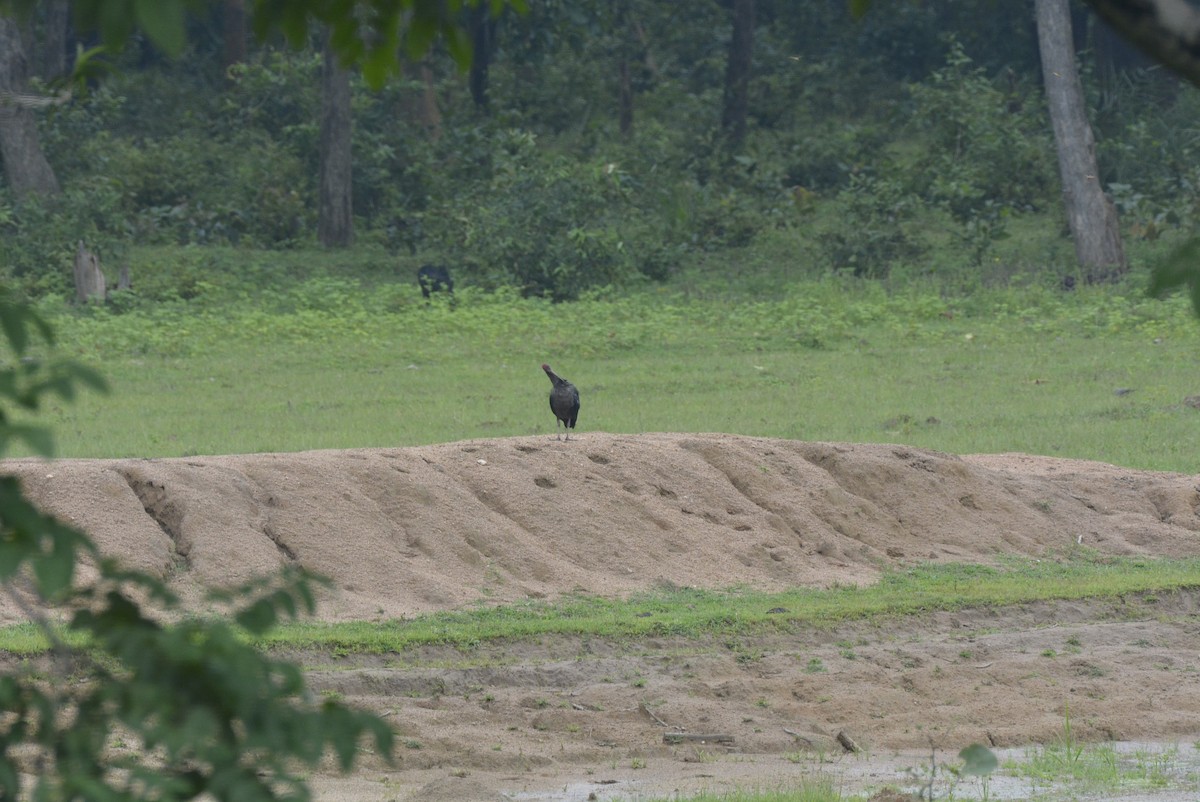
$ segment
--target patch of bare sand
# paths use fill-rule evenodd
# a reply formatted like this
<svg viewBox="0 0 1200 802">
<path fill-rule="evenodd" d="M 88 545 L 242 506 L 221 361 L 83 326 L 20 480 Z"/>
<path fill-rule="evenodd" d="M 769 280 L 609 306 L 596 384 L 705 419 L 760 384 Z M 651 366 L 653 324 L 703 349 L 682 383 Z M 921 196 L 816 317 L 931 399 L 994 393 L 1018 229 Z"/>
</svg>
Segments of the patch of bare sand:
<svg viewBox="0 0 1200 802">
<path fill-rule="evenodd" d="M 1044 556 L 1082 544 L 1105 554 L 1181 557 L 1200 555 L 1200 497 L 1195 476 L 1133 471 L 1105 464 L 1018 455 L 953 456 L 901 446 L 795 442 L 720 435 L 585 435 L 566 443 L 544 437 L 473 441 L 426 447 L 139 460 L 6 461 L 38 504 L 89 532 L 105 551 L 166 579 L 184 598 L 196 600 L 205 585 L 237 583 L 294 562 L 333 578 L 319 615 L 327 620 L 380 619 L 463 606 L 583 592 L 611 596 L 662 586 L 782 588 L 872 582 L 885 568 L 932 561 L 991 562 L 1007 555 Z M 489 647 L 470 657 L 473 668 L 445 669 L 462 657 L 432 654 L 387 661 L 304 655 L 314 686 L 377 710 L 395 720 L 401 741 L 399 771 L 371 761 L 351 779 L 316 778 L 325 799 L 493 799 L 504 793 L 548 794 L 536 798 L 625 798 L 732 783 L 767 786 L 822 767 L 819 756 L 839 756 L 836 734 L 844 731 L 872 752 L 935 745 L 953 752 L 972 740 L 1004 746 L 1046 741 L 1059 733 L 1067 710 L 1084 738 L 1188 738 L 1200 733 L 1200 632 L 1192 593 L 1114 604 L 1063 604 L 949 615 L 741 645 L 656 640 L 625 646 L 569 641 Z M 734 743 L 663 743 L 664 732 L 730 734 Z M 18 611 L 0 606 L 0 621 L 17 620 Z"/>
</svg>

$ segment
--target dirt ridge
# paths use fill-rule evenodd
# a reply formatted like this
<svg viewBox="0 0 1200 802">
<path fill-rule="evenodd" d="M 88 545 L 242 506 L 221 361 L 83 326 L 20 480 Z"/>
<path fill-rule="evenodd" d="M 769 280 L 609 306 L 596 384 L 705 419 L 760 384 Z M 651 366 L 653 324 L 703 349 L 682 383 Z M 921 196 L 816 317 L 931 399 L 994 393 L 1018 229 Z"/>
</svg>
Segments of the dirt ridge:
<svg viewBox="0 0 1200 802">
<path fill-rule="evenodd" d="M 186 599 L 197 599 L 204 586 L 237 584 L 293 561 L 334 580 L 318 614 L 332 620 L 410 615 L 480 602 L 502 602 L 579 592 L 615 596 L 664 585 L 715 588 L 744 585 L 765 589 L 871 582 L 887 567 L 931 561 L 991 562 L 1007 554 L 1038 556 L 1082 545 L 1109 554 L 1183 557 L 1200 554 L 1200 493 L 1194 476 L 1129 470 L 1101 463 L 1016 455 L 957 456 L 898 445 L 807 442 L 713 434 L 586 434 L 567 443 L 540 437 L 479 440 L 429 446 L 151 459 L 7 460 L 3 469 L 20 476 L 35 503 L 87 531 L 105 552 L 165 579 Z M 0 607 L 0 621 L 18 618 L 16 611 Z"/>
</svg>

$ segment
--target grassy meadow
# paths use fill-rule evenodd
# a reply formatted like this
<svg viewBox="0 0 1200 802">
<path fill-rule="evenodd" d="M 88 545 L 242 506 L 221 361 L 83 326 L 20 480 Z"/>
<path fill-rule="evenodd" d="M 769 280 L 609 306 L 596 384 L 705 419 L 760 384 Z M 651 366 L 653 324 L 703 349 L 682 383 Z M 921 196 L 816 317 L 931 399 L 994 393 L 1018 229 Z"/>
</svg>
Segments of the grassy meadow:
<svg viewBox="0 0 1200 802">
<path fill-rule="evenodd" d="M 579 386 L 583 400 L 578 432 L 722 432 L 796 439 L 903 443 L 957 453 L 1017 451 L 1101 460 L 1141 469 L 1197 471 L 1197 411 L 1182 402 L 1200 391 L 1200 329 L 1182 298 L 1148 299 L 1135 284 L 1067 293 L 1031 282 L 953 292 L 931 282 L 911 281 L 890 286 L 835 277 L 756 280 L 753 293 L 694 278 L 559 304 L 461 288 L 454 304 L 424 304 L 410 275 L 376 268 L 369 255 L 347 266 L 321 266 L 323 253 L 244 256 L 231 250 L 189 285 L 191 297 L 139 303 L 128 310 L 70 310 L 52 298 L 41 305 L 59 332 L 59 351 L 98 367 L 113 389 L 46 410 L 57 435 L 57 454 L 66 457 L 152 457 L 356 447 L 389 447 L 553 432 L 543 360 Z M 189 257 L 152 249 L 139 256 L 149 264 Z M 261 260 L 239 275 L 243 258 Z M 715 273 L 728 283 L 728 264 Z"/>
</svg>

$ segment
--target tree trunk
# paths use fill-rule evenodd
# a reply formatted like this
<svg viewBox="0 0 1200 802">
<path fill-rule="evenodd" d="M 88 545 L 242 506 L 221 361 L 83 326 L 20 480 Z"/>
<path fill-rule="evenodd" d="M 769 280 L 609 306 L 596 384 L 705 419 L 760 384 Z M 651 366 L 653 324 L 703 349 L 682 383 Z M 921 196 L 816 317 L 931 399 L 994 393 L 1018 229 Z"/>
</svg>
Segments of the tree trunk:
<svg viewBox="0 0 1200 802">
<path fill-rule="evenodd" d="M 414 120 L 422 127 L 432 140 L 440 139 L 442 131 L 442 116 L 439 108 L 433 70 L 427 60 L 416 64 L 417 80 L 422 84 L 420 88 L 402 92 L 399 98 L 399 108 L 397 116 L 400 120 Z M 414 65 L 404 64 L 400 68 L 405 71 Z"/>
<path fill-rule="evenodd" d="M 0 156 L 6 181 L 18 197 L 32 195 L 54 195 L 60 191 L 57 179 L 42 151 L 34 113 L 28 106 L 21 103 L 20 96 L 26 87 L 28 76 L 28 68 L 17 23 L 10 17 L 0 16 Z"/>
<path fill-rule="evenodd" d="M 105 302 L 107 294 L 106 280 L 101 270 L 98 257 L 87 249 L 84 242 L 79 240 L 74 261 L 74 280 L 76 292 L 76 303 L 85 304 L 91 301 Z"/>
<path fill-rule="evenodd" d="M 67 44 L 70 19 L 70 9 L 67 0 L 49 0 L 45 5 L 44 28 L 42 46 L 39 52 L 39 74 L 45 81 L 52 81 L 66 75 L 68 68 Z"/>
<path fill-rule="evenodd" d="M 428 62 L 421 62 L 419 69 L 421 82 L 423 86 L 420 105 L 420 123 L 430 134 L 432 139 L 436 140 L 440 138 L 442 127 L 442 117 L 438 104 L 432 69 Z"/>
<path fill-rule="evenodd" d="M 223 11 L 223 36 L 224 44 L 223 65 L 226 70 L 233 65 L 244 63 L 246 58 L 246 46 L 247 36 L 245 0 L 225 0 Z"/>
<path fill-rule="evenodd" d="M 660 74 L 659 70 L 643 26 L 637 19 L 633 19 L 632 24 L 632 29 L 633 33 L 642 53 L 642 61 L 644 66 L 651 78 L 657 80 Z"/>
<path fill-rule="evenodd" d="M 318 239 L 321 244 L 328 247 L 346 247 L 353 243 L 351 133 L 352 125 L 351 112 L 350 73 L 338 64 L 327 33 L 325 37 L 322 85 L 319 155 L 319 188 Z"/>
<path fill-rule="evenodd" d="M 622 138 L 627 140 L 632 136 L 634 117 L 633 93 L 629 58 L 623 54 L 619 59 L 618 70 L 619 92 L 619 107 L 618 112 L 619 132 Z"/>
<path fill-rule="evenodd" d="M 731 144 L 739 145 L 745 136 L 748 107 L 748 91 L 752 60 L 755 19 L 755 0 L 734 0 L 733 9 L 734 14 L 724 93 L 724 107 L 722 119 L 722 127 Z"/>
<path fill-rule="evenodd" d="M 1055 139 L 1067 217 L 1074 242 L 1077 259 L 1088 281 L 1108 281 L 1124 273 L 1127 265 L 1123 250 L 1115 207 L 1105 195 L 1099 180 L 1093 133 L 1086 115 L 1081 84 L 1075 63 L 1068 0 L 1035 0 L 1039 44 L 1046 92 Z"/>
<path fill-rule="evenodd" d="M 476 108 L 485 115 L 489 110 L 489 69 L 494 49 L 495 23 L 488 3 L 483 3 L 470 10 L 470 31 L 472 36 L 473 48 L 471 64 L 469 72 L 469 87 Z"/>
<path fill-rule="evenodd" d="M 632 27 L 629 23 L 628 4 L 627 0 L 619 0 L 616 9 L 616 27 L 618 39 L 618 114 L 619 132 L 622 138 L 627 140 L 632 136 L 634 117 L 634 98 L 631 69 L 631 51 L 633 50 Z"/>
</svg>

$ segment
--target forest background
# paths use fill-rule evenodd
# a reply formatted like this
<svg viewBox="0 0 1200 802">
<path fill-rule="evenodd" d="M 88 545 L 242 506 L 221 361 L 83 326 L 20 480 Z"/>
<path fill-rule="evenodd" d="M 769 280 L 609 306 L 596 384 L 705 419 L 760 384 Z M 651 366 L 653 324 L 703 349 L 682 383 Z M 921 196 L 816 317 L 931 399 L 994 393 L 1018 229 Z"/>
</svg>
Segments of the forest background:
<svg viewBox="0 0 1200 802">
<path fill-rule="evenodd" d="M 38 135 L 57 183 L 41 193 L 0 189 L 0 264 L 4 277 L 31 298 L 71 298 L 71 263 L 80 240 L 99 255 L 110 282 L 109 307 L 117 310 L 245 292 L 273 278 L 238 266 L 248 253 L 299 252 L 321 243 L 354 248 L 327 274 L 377 283 L 411 279 L 419 263 L 446 263 L 461 285 L 561 300 L 663 282 L 706 266 L 745 288 L 839 274 L 896 284 L 932 278 L 952 292 L 1017 281 L 1069 287 L 1079 274 L 1067 231 L 1031 6 L 977 2 L 904 4 L 857 19 L 839 2 L 697 3 L 681 14 L 674 3 L 626 0 L 615 2 L 538 2 L 526 14 L 464 10 L 461 23 L 474 45 L 475 59 L 466 73 L 454 48 L 440 47 L 375 87 L 323 55 L 320 31 L 298 52 L 278 40 L 250 41 L 241 2 L 202 5 L 187 17 L 186 50 L 172 60 L 137 33 L 86 94 L 38 111 Z M 1197 222 L 1197 92 L 1131 50 L 1080 5 L 1070 9 L 1102 185 L 1119 214 L 1126 248 L 1136 266 L 1152 261 L 1166 240 L 1187 235 Z M 321 230 L 322 122 L 340 80 L 345 82 L 352 121 L 344 220 L 333 234 Z M 33 91 L 52 95 L 51 82 L 69 71 L 75 41 L 52 3 L 42 3 L 22 31 Z M 753 60 L 739 69 L 731 43 L 748 4 Z M 266 259 L 278 278 L 311 278 L 310 269 Z M 133 284 L 116 292 L 117 272 L 127 266 Z"/>
</svg>

